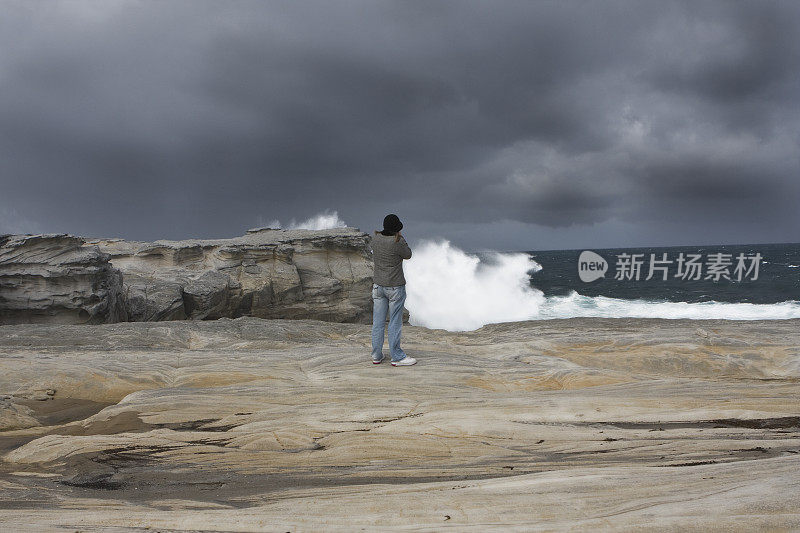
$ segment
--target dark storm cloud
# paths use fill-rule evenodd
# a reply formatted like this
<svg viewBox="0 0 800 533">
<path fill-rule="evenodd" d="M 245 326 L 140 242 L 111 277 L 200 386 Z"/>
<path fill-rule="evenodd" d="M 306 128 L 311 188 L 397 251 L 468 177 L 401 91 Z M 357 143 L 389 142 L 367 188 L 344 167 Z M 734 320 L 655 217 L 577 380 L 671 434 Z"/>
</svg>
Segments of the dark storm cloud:
<svg viewBox="0 0 800 533">
<path fill-rule="evenodd" d="M 290 2 L 86 2 L 60 3 L 6 2 L 0 31 L 0 231 L 60 231 L 146 239 L 236 235 L 261 220 L 307 218 L 326 209 L 336 209 L 342 219 L 365 230 L 377 228 L 386 212 L 396 212 L 423 236 L 449 227 L 454 235 L 471 224 L 501 222 L 514 234 L 501 240 L 531 249 L 525 226 L 561 236 L 560 229 L 579 225 L 605 241 L 626 245 L 626 226 L 661 228 L 652 233 L 653 244 L 684 241 L 691 224 L 705 223 L 710 238 L 733 243 L 743 235 L 765 241 L 792 240 L 800 226 L 795 204 L 800 194 L 798 75 L 800 10 L 791 2 Z M 464 237 L 462 246 L 485 246 L 488 238 Z M 669 236 L 663 233 L 663 220 L 679 221 Z M 572 233 L 563 246 L 578 245 Z"/>
</svg>

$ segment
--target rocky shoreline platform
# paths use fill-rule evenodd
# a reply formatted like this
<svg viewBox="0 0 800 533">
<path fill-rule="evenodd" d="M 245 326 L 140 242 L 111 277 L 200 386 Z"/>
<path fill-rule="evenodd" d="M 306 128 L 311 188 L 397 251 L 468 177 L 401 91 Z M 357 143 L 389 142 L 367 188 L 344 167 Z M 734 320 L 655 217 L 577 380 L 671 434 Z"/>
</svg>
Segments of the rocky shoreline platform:
<svg viewBox="0 0 800 533">
<path fill-rule="evenodd" d="M 199 321 L 125 322 L 93 325 L 17 324 L 0 326 L 0 531 L 319 531 L 390 530 L 517 531 L 530 530 L 788 531 L 800 528 L 800 320 L 739 322 L 642 319 L 574 319 L 493 324 L 468 333 L 404 327 L 403 348 L 420 363 L 406 368 L 370 364 L 368 324 L 242 317 Z"/>
</svg>

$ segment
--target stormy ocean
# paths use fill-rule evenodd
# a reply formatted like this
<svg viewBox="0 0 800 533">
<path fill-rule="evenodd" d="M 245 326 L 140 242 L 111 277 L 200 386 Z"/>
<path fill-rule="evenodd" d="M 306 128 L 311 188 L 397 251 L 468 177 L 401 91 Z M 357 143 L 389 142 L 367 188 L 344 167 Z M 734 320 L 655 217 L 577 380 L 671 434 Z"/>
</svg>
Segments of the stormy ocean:
<svg viewBox="0 0 800 533">
<path fill-rule="evenodd" d="M 578 259 L 582 250 L 552 251 L 534 251 L 528 253 L 542 268 L 530 275 L 530 284 L 549 297 L 564 297 L 576 292 L 590 298 L 605 297 L 639 301 L 699 303 L 703 302 L 773 304 L 789 301 L 800 302 L 800 244 L 767 244 L 759 245 L 600 249 L 594 251 L 609 261 L 609 270 L 605 277 L 592 282 L 582 282 L 578 274 Z M 643 260 L 639 277 L 617 275 L 616 263 L 623 254 L 640 255 Z M 683 255 L 684 261 L 692 255 L 700 256 L 699 264 L 704 266 L 698 279 L 695 271 L 686 276 L 678 271 L 677 259 Z M 736 259 L 742 253 L 748 268 L 758 254 L 760 258 L 758 275 L 753 271 L 737 280 L 735 271 Z M 709 258 L 716 259 L 718 254 L 722 254 L 723 267 L 720 276 L 708 272 Z M 667 262 L 656 265 L 668 268 L 666 279 L 663 270 L 658 270 L 647 280 L 652 253 L 655 262 L 663 261 L 665 253 Z M 626 275 L 632 269 L 625 269 Z"/>
<path fill-rule="evenodd" d="M 445 241 L 426 241 L 417 247 L 415 255 L 406 266 L 407 290 L 411 324 L 451 330 L 473 330 L 487 323 L 580 317 L 755 320 L 800 318 L 800 244 L 774 244 L 595 249 L 590 251 L 606 262 L 606 272 L 592 281 L 583 281 L 579 275 L 579 259 L 583 250 L 466 253 Z"/>
</svg>

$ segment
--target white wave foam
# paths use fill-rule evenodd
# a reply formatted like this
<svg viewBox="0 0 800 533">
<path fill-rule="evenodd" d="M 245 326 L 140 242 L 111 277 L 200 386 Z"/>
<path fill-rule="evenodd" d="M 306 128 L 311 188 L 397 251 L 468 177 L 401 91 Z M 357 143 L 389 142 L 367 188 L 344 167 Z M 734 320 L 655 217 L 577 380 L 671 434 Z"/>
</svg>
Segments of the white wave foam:
<svg viewBox="0 0 800 533">
<path fill-rule="evenodd" d="M 300 229 L 319 230 L 336 228 L 341 227 L 346 227 L 346 223 L 339 218 L 337 210 L 330 212 L 327 210 L 298 223 L 293 217 L 290 222 L 284 226 L 279 220 L 275 219 L 265 224 L 262 219 L 259 219 L 259 225 L 266 227 L 278 229 Z"/>
<path fill-rule="evenodd" d="M 541 266 L 525 253 L 491 253 L 482 261 L 451 245 L 448 240 L 438 241 L 423 241 L 415 245 L 412 258 L 405 263 L 404 270 L 407 282 L 406 308 L 410 311 L 410 324 L 456 331 L 469 331 L 490 323 L 529 320 L 582 317 L 751 320 L 800 318 L 800 302 L 785 302 L 773 304 L 760 304 L 713 302 L 691 303 L 620 299 L 602 296 L 590 297 L 574 292 L 567 296 L 545 297 L 543 292 L 529 286 L 529 272 L 541 270 Z"/>
<path fill-rule="evenodd" d="M 800 302 L 791 301 L 769 304 L 735 303 L 711 301 L 693 303 L 621 299 L 601 296 L 593 297 L 585 296 L 573 291 L 570 295 L 562 297 L 546 297 L 546 303 L 540 310 L 538 319 L 555 318 L 590 317 L 634 318 L 696 319 L 759 320 L 800 318 Z"/>
<path fill-rule="evenodd" d="M 445 240 L 440 242 L 424 241 L 416 245 L 411 259 L 404 265 L 407 287 L 406 307 L 410 310 L 410 324 L 459 331 L 475 329 L 487 323 L 525 320 L 535 313 L 544 300 L 542 292 L 529 287 L 528 271 L 542 269 L 528 254 L 493 254 L 488 262 L 483 263 L 476 257 L 468 255 Z"/>
</svg>

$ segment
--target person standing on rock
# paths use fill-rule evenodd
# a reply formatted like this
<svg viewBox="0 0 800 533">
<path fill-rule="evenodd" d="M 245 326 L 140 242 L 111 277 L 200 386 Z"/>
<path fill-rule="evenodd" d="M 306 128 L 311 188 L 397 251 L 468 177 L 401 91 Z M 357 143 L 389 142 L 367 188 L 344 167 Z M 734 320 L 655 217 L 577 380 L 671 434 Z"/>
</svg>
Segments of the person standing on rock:
<svg viewBox="0 0 800 533">
<path fill-rule="evenodd" d="M 392 366 L 409 366 L 416 363 L 416 359 L 408 356 L 400 347 L 403 307 L 406 299 L 405 280 L 401 261 L 412 258 L 412 251 L 399 231 L 404 227 L 396 214 L 389 214 L 383 220 L 383 231 L 375 230 L 371 240 L 370 247 L 373 253 L 374 269 L 372 292 L 373 306 L 372 347 L 372 362 L 377 365 L 385 359 L 382 351 L 387 311 L 389 316 L 388 336 Z"/>
</svg>

